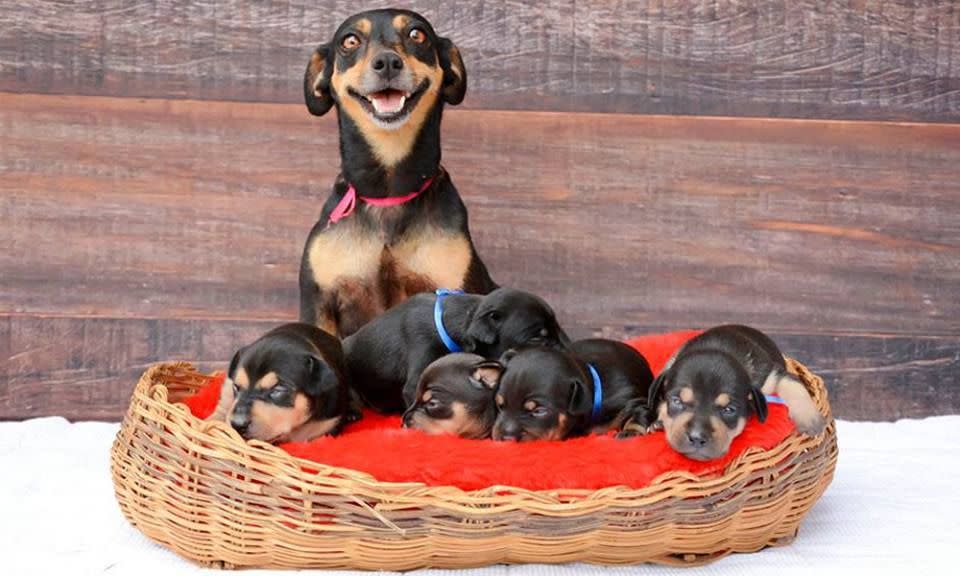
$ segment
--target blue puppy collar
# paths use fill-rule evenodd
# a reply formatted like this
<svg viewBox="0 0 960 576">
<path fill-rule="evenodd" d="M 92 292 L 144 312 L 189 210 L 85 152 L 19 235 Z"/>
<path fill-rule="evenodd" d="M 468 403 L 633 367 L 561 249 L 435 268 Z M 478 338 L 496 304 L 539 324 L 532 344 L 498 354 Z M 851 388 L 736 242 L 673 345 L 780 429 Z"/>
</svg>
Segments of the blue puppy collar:
<svg viewBox="0 0 960 576">
<path fill-rule="evenodd" d="M 785 401 L 781 397 L 777 396 L 769 395 L 765 395 L 766 402 L 769 404 L 784 404 L 785 406 Z"/>
<path fill-rule="evenodd" d="M 587 366 L 591 374 L 593 381 L 594 389 L 593 408 L 592 406 L 591 420 L 595 422 L 598 418 L 600 414 L 603 396 L 601 379 L 599 374 L 595 367 L 588 362 Z"/>
<path fill-rule="evenodd" d="M 452 338 L 446 330 L 443 324 L 442 315 L 443 311 L 442 302 L 445 297 L 449 295 L 463 294 L 462 290 L 435 289 L 436 297 L 434 309 L 434 321 L 437 332 L 441 340 L 450 353 L 462 352 L 462 349 Z"/>
</svg>

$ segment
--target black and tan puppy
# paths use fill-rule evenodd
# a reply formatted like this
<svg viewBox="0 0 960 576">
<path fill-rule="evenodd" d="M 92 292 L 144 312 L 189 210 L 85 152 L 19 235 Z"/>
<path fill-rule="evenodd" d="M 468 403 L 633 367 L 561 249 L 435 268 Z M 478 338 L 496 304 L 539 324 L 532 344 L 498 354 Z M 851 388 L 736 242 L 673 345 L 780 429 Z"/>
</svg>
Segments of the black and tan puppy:
<svg viewBox="0 0 960 576">
<path fill-rule="evenodd" d="M 624 409 L 632 402 L 645 400 L 653 378 L 649 365 L 643 356 L 626 344 L 606 339 L 588 339 L 574 342 L 568 350 L 524 348 L 507 352 L 501 360 L 506 369 L 496 393 L 495 399 L 499 413 L 492 432 L 494 440 L 557 440 L 619 428 Z"/>
<path fill-rule="evenodd" d="M 467 211 L 448 173 L 441 167 L 440 126 L 444 104 L 460 104 L 467 88 L 466 69 L 453 41 L 437 35 L 428 21 L 415 12 L 391 9 L 362 12 L 342 22 L 330 42 L 317 47 L 308 64 L 304 81 L 305 104 L 311 113 L 320 117 L 336 105 L 340 136 L 341 172 L 307 241 L 302 258 L 300 276 L 300 320 L 343 337 L 411 295 L 443 287 L 485 295 L 496 287 L 476 252 L 468 228 Z"/>
<path fill-rule="evenodd" d="M 381 315 L 344 340 L 344 348 L 349 375 L 355 389 L 370 406 L 385 412 L 401 412 L 413 403 L 417 384 L 425 368 L 434 361 L 451 352 L 467 351 L 489 358 L 496 358 L 508 349 L 526 344 L 560 347 L 570 342 L 548 304 L 536 295 L 515 289 L 498 288 L 486 296 L 458 293 L 439 296 L 433 293 L 419 294 Z"/>
<path fill-rule="evenodd" d="M 648 410 L 641 409 L 628 416 L 621 436 L 641 434 L 663 427 L 669 444 L 676 450 L 694 460 L 710 460 L 726 454 L 734 438 L 742 432 L 750 416 L 755 414 L 762 423 L 767 415 L 767 395 L 776 395 L 786 404 L 798 430 L 805 434 L 816 435 L 823 429 L 825 422 L 802 383 L 787 371 L 783 355 L 774 342 L 756 329 L 739 325 L 723 325 L 708 330 L 687 342 L 668 362 L 652 386 Z"/>
<path fill-rule="evenodd" d="M 256 439 L 268 442 L 304 441 L 321 435 L 338 433 L 345 422 L 359 417 L 358 412 L 351 411 L 341 346 L 336 338 L 313 326 L 300 323 L 291 323 L 275 328 L 251 344 L 239 350 L 233 357 L 221 392 L 219 404 L 211 419 L 226 420 L 244 439 Z"/>
<path fill-rule="evenodd" d="M 424 371 L 417 386 L 414 402 L 403 415 L 403 427 L 422 430 L 431 434 L 452 434 L 466 438 L 477 439 L 489 437 L 496 417 L 496 408 L 494 404 L 494 391 L 498 384 L 504 368 L 499 362 L 468 353 L 452 353 L 440 358 L 429 365 Z"/>
</svg>

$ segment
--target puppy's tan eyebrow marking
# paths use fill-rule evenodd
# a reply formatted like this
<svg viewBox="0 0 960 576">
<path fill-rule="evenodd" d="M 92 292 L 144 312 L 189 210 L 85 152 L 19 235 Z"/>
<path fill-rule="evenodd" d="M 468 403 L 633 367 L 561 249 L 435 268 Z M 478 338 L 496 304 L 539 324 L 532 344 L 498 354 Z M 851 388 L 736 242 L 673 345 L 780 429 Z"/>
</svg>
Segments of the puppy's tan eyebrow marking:
<svg viewBox="0 0 960 576">
<path fill-rule="evenodd" d="M 239 367 L 235 374 L 234 383 L 240 388 L 246 389 L 250 386 L 249 377 L 244 367 Z"/>
<path fill-rule="evenodd" d="M 505 402 L 504 398 L 501 394 L 497 394 L 495 398 L 496 404 L 499 406 L 503 406 Z"/>
<path fill-rule="evenodd" d="M 694 399 L 694 392 L 692 388 L 688 387 L 683 387 L 679 393 L 679 399 L 685 403 L 691 403 Z"/>
<path fill-rule="evenodd" d="M 424 392 L 421 398 L 423 402 L 427 402 L 433 397 L 432 392 L 428 390 L 428 391 Z"/>
<path fill-rule="evenodd" d="M 532 400 L 530 400 L 525 402 L 523 406 L 526 410 L 530 411 L 534 410 L 537 406 L 536 402 Z"/>
<path fill-rule="evenodd" d="M 719 407 L 725 407 L 729 405 L 731 400 L 730 396 L 725 393 L 720 393 L 715 400 L 715 405 Z"/>
<path fill-rule="evenodd" d="M 269 389 L 276 385 L 279 380 L 275 372 L 271 371 L 262 377 L 256 382 L 255 387 L 262 389 Z"/>
</svg>

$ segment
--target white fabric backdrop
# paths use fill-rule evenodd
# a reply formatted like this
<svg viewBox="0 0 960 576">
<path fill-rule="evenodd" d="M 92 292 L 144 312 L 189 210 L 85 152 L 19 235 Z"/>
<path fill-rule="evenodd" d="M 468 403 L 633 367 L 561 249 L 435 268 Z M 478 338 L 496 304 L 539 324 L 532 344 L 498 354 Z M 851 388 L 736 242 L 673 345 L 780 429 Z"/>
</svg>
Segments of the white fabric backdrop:
<svg viewBox="0 0 960 576">
<path fill-rule="evenodd" d="M 839 463 L 834 482 L 803 522 L 793 545 L 748 555 L 733 555 L 701 569 L 672 569 L 656 566 L 604 568 L 585 565 L 496 567 L 465 571 L 422 571 L 417 574 L 496 576 L 663 574 L 799 574 L 819 576 L 825 574 L 956 574 L 960 539 L 960 415 L 889 423 L 838 423 Z M 89 422 L 72 424 L 58 417 L 19 422 L 0 422 L 0 548 L 0 574 L 15 576 L 40 573 L 149 575 L 154 574 L 225 574 L 218 571 L 201 569 L 147 540 L 122 517 L 113 497 L 109 468 L 109 448 L 119 425 Z M 290 574 L 264 571 L 256 574 Z"/>
</svg>

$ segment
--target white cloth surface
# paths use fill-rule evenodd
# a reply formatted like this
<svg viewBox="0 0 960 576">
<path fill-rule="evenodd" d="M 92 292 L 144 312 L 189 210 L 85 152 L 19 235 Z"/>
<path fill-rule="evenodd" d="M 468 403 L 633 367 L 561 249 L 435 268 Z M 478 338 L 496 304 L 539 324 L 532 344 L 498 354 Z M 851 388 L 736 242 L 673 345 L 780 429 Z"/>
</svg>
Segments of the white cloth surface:
<svg viewBox="0 0 960 576">
<path fill-rule="evenodd" d="M 839 463 L 833 483 L 801 524 L 799 535 L 792 545 L 751 554 L 732 555 L 700 569 L 674 569 L 651 565 L 617 568 L 582 565 L 546 565 L 500 566 L 464 571 L 422 571 L 417 574 L 468 573 L 472 576 L 605 575 L 685 573 L 708 574 L 895 574 L 956 574 L 955 558 L 960 546 L 960 415 L 887 423 L 838 423 Z M 181 574 L 221 574 L 225 572 L 201 568 L 152 543 L 124 520 L 114 499 L 109 469 L 109 449 L 119 425 L 91 422 L 71 424 L 59 417 L 0 423 L 0 547 L 3 551 L 0 573 L 11 576 L 45 573 L 73 575 L 92 574 L 170 575 Z M 290 574 L 286 572 L 261 571 L 265 574 Z"/>
</svg>

